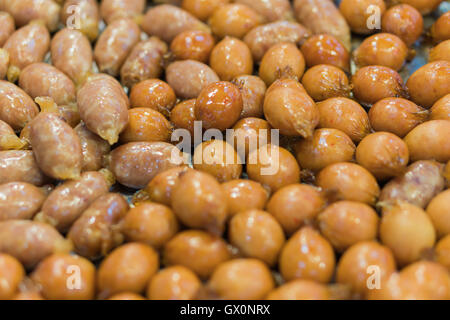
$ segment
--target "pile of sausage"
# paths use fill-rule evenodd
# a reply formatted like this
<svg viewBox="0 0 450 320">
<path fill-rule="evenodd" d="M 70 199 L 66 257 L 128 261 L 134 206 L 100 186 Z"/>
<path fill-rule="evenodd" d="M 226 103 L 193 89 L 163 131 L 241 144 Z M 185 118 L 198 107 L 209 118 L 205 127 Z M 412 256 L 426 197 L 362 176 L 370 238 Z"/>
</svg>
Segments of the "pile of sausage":
<svg viewBox="0 0 450 320">
<path fill-rule="evenodd" d="M 343 0 L 338 3 L 328 0 L 100 0 L 0 0 L 0 247 L 0 299 L 446 299 L 450 296 L 450 11 L 441 15 L 429 29 L 422 16 L 435 12 L 443 0 Z M 192 153 L 177 148 L 174 134 L 178 128 L 195 135 L 195 120 L 220 133 L 233 128 L 231 140 L 207 139 L 191 145 Z M 405 80 L 398 74 L 414 56 L 414 50 L 432 43 L 427 62 Z M 271 135 L 258 135 L 259 130 L 281 133 L 277 144 Z M 352 36 L 363 37 L 363 42 L 352 47 Z M 372 28 L 369 22 L 379 17 L 379 27 Z M 134 196 L 127 198 L 116 190 L 125 190 Z M 273 163 L 278 170 L 263 173 Z"/>
</svg>

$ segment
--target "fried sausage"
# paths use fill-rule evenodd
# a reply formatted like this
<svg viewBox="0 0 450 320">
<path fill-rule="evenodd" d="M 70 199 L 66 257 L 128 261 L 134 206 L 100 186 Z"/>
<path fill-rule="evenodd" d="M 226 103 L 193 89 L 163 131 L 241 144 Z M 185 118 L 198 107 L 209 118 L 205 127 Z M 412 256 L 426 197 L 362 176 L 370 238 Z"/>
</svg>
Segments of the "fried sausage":
<svg viewBox="0 0 450 320">
<path fill-rule="evenodd" d="M 9 124 L 14 130 L 20 130 L 38 114 L 39 110 L 37 106 L 27 93 L 25 92 L 17 86 L 7 81 L 0 80 L 0 120 L 2 120 Z"/>
<path fill-rule="evenodd" d="M 133 49 L 125 61 L 121 69 L 121 83 L 131 89 L 136 84 L 147 79 L 158 78 L 161 76 L 163 69 L 163 56 L 167 53 L 168 49 L 167 44 L 156 37 L 152 37 L 149 39 L 138 43 Z"/>
<path fill-rule="evenodd" d="M 183 9 L 170 5 L 158 5 L 148 10 L 145 15 L 142 25 L 144 31 L 151 36 L 156 36 L 168 43 L 169 43 L 180 33 L 187 30 L 195 30 L 210 31 L 209 27 Z"/>
<path fill-rule="evenodd" d="M 51 254 L 59 252 L 64 253 L 70 252 L 72 248 L 72 244 L 61 236 L 55 228 L 47 224 L 25 220 L 7 220 L 0 223 L 0 251 L 11 255 L 18 259 L 27 269 L 31 269 L 40 261 Z"/>
<path fill-rule="evenodd" d="M 31 145 L 38 164 L 42 171 L 49 176 L 61 180 L 78 178 L 80 174 L 82 162 L 82 156 L 80 140 L 73 129 L 56 114 L 49 112 L 43 112 L 36 117 L 31 124 L 30 131 Z"/>
<path fill-rule="evenodd" d="M 30 219 L 39 211 L 46 197 L 45 191 L 31 184 L 22 182 L 11 182 L 0 185 L 0 221 L 15 219 Z"/>
<path fill-rule="evenodd" d="M 127 201 L 122 195 L 115 193 L 109 193 L 101 196 L 95 200 L 81 216 L 72 226 L 68 234 L 68 238 L 72 240 L 74 244 L 75 251 L 79 254 L 90 259 L 98 258 L 107 254 L 114 248 L 122 243 L 124 236 L 120 233 L 118 224 L 123 219 L 129 208 Z"/>
<path fill-rule="evenodd" d="M 351 38 L 350 29 L 345 19 L 335 5 L 332 0 L 295 0 L 293 4 L 296 17 L 298 21 L 315 34 L 321 34 L 323 33 L 332 35 L 341 41 L 349 51 L 351 48 Z"/>
<path fill-rule="evenodd" d="M 45 222 L 52 225 L 61 232 L 66 232 L 71 226 L 89 206 L 92 203 L 100 196 L 107 193 L 110 187 L 112 181 L 108 181 L 107 176 L 99 172 L 92 171 L 83 173 L 79 179 L 65 182 L 53 190 L 43 204 L 41 212 L 35 217 L 35 221 Z"/>
<path fill-rule="evenodd" d="M 85 122 L 87 128 L 109 142 L 111 145 L 117 142 L 119 135 L 127 125 L 128 121 L 128 114 L 129 100 L 119 82 L 113 78 L 105 74 L 97 74 L 88 79 L 78 92 L 77 99 L 81 119 Z"/>
<path fill-rule="evenodd" d="M 159 173 L 171 168 L 181 165 L 185 161 L 184 156 L 179 149 L 169 143 L 161 142 L 131 142 L 117 148 L 111 152 L 110 169 L 114 174 L 119 183 L 131 188 L 142 189 Z"/>
<path fill-rule="evenodd" d="M 35 185 L 40 186 L 47 182 L 48 178 L 43 173 L 38 166 L 32 151 L 26 150 L 12 150 L 8 151 L 0 151 L 0 182 L 1 184 L 9 182 L 27 182 Z"/>
<path fill-rule="evenodd" d="M 37 97 L 51 97 L 57 105 L 66 105 L 75 102 L 76 94 L 74 84 L 70 78 L 53 66 L 45 63 L 34 63 L 23 69 L 19 78 L 19 84 L 22 89 L 30 95 L 33 99 Z"/>
<path fill-rule="evenodd" d="M 115 76 L 119 75 L 120 69 L 131 50 L 138 42 L 140 38 L 140 30 L 138 25 L 132 20 L 128 19 L 116 20 L 107 27 L 100 36 L 96 43 L 94 51 L 94 57 L 100 71 Z"/>
<path fill-rule="evenodd" d="M 91 69 L 93 61 L 93 54 L 91 46 L 88 39 L 79 31 L 66 28 L 57 33 L 53 38 L 51 42 L 51 55 L 54 66 L 66 74 L 77 84 L 81 84 L 87 77 Z"/>
</svg>

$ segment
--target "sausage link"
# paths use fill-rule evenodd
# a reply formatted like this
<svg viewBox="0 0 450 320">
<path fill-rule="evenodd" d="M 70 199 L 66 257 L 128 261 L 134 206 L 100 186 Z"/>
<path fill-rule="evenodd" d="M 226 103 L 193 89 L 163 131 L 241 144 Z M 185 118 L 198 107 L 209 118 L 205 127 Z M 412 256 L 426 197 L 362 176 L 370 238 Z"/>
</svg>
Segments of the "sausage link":
<svg viewBox="0 0 450 320">
<path fill-rule="evenodd" d="M 53 38 L 51 44 L 51 55 L 54 66 L 69 76 L 76 84 L 80 84 L 84 82 L 91 70 L 93 62 L 93 54 L 91 46 L 88 39 L 79 31 L 66 28 L 57 33 Z"/>
<path fill-rule="evenodd" d="M 110 187 L 110 183 L 102 173 L 96 172 L 84 172 L 78 180 L 73 180 L 65 182 L 52 191 L 43 204 L 41 212 L 35 218 L 36 221 L 45 222 L 52 225 L 61 232 L 66 232 L 72 225 L 89 206 L 93 202 L 102 195 L 107 193 Z"/>
<path fill-rule="evenodd" d="M 169 44 L 177 35 L 186 30 L 198 30 L 210 32 L 210 28 L 185 10 L 172 5 L 163 4 L 165 5 L 159 5 L 149 9 L 145 15 L 142 25 L 144 31 L 151 36 L 156 36 Z"/>
<path fill-rule="evenodd" d="M 20 130 L 39 113 L 39 109 L 32 99 L 28 96 L 29 95 L 17 86 L 7 81 L 0 80 L 0 120 L 2 120 L 9 124 L 14 130 Z"/>
<path fill-rule="evenodd" d="M 96 171 L 102 169 L 103 160 L 104 156 L 110 153 L 110 147 L 109 143 L 101 138 L 97 135 L 88 130 L 84 123 L 81 123 L 75 127 L 75 131 L 80 139 L 83 159 L 82 164 L 82 171 Z"/>
<path fill-rule="evenodd" d="M 156 37 L 152 37 L 149 39 L 138 43 L 133 49 L 125 61 L 121 69 L 121 76 L 122 84 L 131 89 L 136 84 L 147 79 L 155 78 L 155 79 L 160 77 L 163 71 L 163 56 L 168 52 L 168 45 Z"/>
<path fill-rule="evenodd" d="M 7 220 L 0 223 L 0 251 L 12 255 L 22 263 L 27 269 L 31 269 L 44 258 L 56 252 L 66 253 L 70 252 L 72 248 L 72 244 L 68 241 L 51 226 L 43 223 L 25 220 Z"/>
<path fill-rule="evenodd" d="M 303 24 L 306 28 L 310 29 L 313 34 L 329 34 L 339 39 L 349 51 L 351 48 L 351 36 L 350 29 L 345 19 L 335 5 L 332 0 L 295 0 L 293 4 L 296 17 L 299 22 Z"/>
<path fill-rule="evenodd" d="M 140 38 L 140 28 L 133 20 L 127 19 L 122 20 L 116 20 L 109 25 L 100 36 L 96 44 L 94 51 L 94 57 L 100 71 L 114 76 L 118 75 L 121 67 L 132 49 L 138 42 Z"/>
<path fill-rule="evenodd" d="M 115 79 L 105 74 L 98 74 L 88 79 L 78 92 L 77 97 L 78 106 L 81 118 L 87 126 L 87 128 L 109 142 L 111 145 L 117 142 L 119 135 L 127 125 L 129 117 L 128 112 L 129 102 L 128 98 L 119 82 Z"/>
<path fill-rule="evenodd" d="M 131 188 L 142 189 L 159 173 L 171 168 L 182 165 L 185 160 L 184 156 L 178 148 L 170 144 L 162 142 L 130 142 L 115 149 L 111 152 L 110 169 L 114 174 L 119 183 Z"/>
<path fill-rule="evenodd" d="M 99 6 L 96 0 L 66 0 L 62 9 L 61 14 L 61 20 L 68 28 L 70 23 L 79 23 L 77 30 L 81 32 L 91 41 L 93 41 L 97 39 L 99 31 L 100 14 L 99 13 Z M 74 14 L 78 14 L 78 17 L 74 16 Z"/>
<path fill-rule="evenodd" d="M 9 81 L 14 82 L 18 79 L 21 70 L 30 64 L 43 61 L 47 52 L 49 51 L 50 41 L 50 35 L 46 27 L 39 21 L 37 22 L 33 22 L 15 31 L 9 38 L 4 45 L 4 49 L 8 51 L 10 58 L 10 65 L 7 76 Z"/>
<path fill-rule="evenodd" d="M 275 22 L 256 27 L 249 32 L 244 38 L 244 42 L 249 46 L 255 61 L 260 61 L 268 50 L 274 45 L 281 42 L 289 42 L 300 45 L 306 38 L 310 36 L 310 32 L 305 27 L 298 23 L 289 21 L 278 21 Z"/>
<path fill-rule="evenodd" d="M 31 219 L 39 210 L 44 202 L 46 195 L 43 190 L 31 184 L 23 182 L 12 182 L 0 185 L 0 221 L 15 219 Z"/>
<path fill-rule="evenodd" d="M 52 0 L 11 0 L 13 1 L 7 0 L 3 2 L 2 10 L 9 12 L 14 18 L 15 22 L 18 27 L 21 27 L 27 24 L 33 20 L 43 20 L 50 31 L 54 31 L 58 28 L 61 7 Z"/>
<path fill-rule="evenodd" d="M 213 82 L 217 82 L 220 80 L 217 74 L 207 65 L 197 61 L 191 60 L 187 60 L 183 61 L 177 61 L 169 65 L 166 71 L 166 79 L 168 83 L 174 90 L 178 98 L 188 99 L 197 98 L 202 89 Z"/>
<path fill-rule="evenodd" d="M 8 151 L 0 151 L 0 184 L 11 182 L 27 182 L 36 186 L 40 186 L 46 183 L 48 179 L 43 173 L 38 166 L 32 151 L 28 150 L 12 150 Z"/>
<path fill-rule="evenodd" d="M 122 195 L 115 193 L 109 193 L 101 196 L 88 207 L 77 221 L 73 225 L 68 233 L 68 237 L 74 243 L 75 251 L 79 254 L 90 259 L 94 259 L 105 255 L 123 242 L 123 236 L 120 232 L 119 224 L 125 216 L 129 208 L 127 201 Z"/>
<path fill-rule="evenodd" d="M 57 105 L 66 105 L 75 102 L 76 94 L 75 86 L 70 78 L 53 66 L 45 63 L 34 63 L 23 69 L 19 78 L 19 86 L 34 99 L 37 97 L 51 97 Z"/>
<path fill-rule="evenodd" d="M 102 0 L 100 8 L 101 15 L 107 24 L 111 23 L 115 20 L 127 18 L 134 18 L 139 15 L 143 14 L 146 4 L 146 0 Z"/>
<path fill-rule="evenodd" d="M 42 171 L 50 177 L 61 180 L 78 178 L 80 174 L 82 162 L 82 155 L 80 141 L 74 130 L 55 113 L 45 112 L 38 115 L 31 124 L 30 131 L 31 145 L 38 164 Z"/>
<path fill-rule="evenodd" d="M 437 162 L 431 161 L 417 161 L 410 165 L 402 176 L 397 177 L 386 184 L 382 190 L 380 196 L 379 201 L 381 204 L 385 203 L 389 203 L 397 201 L 406 201 L 412 204 L 423 208 L 439 193 L 445 188 L 445 180 L 443 176 L 443 165 Z"/>
</svg>

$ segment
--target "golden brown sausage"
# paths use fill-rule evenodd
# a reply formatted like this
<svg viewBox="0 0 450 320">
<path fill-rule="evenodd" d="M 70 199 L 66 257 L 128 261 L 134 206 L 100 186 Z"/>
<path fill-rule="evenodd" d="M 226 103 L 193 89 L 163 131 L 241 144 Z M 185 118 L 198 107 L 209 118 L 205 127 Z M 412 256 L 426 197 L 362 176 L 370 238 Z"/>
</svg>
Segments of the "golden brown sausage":
<svg viewBox="0 0 450 320">
<path fill-rule="evenodd" d="M 87 171 L 95 171 L 101 169 L 103 165 L 103 159 L 110 151 L 110 147 L 109 143 L 90 131 L 83 122 L 81 123 L 74 128 L 80 140 L 82 151 L 82 172 Z"/>
<path fill-rule="evenodd" d="M 94 259 L 107 254 L 114 248 L 122 243 L 123 239 L 118 226 L 119 222 L 123 219 L 129 208 L 126 200 L 122 195 L 115 193 L 107 193 L 96 199 L 72 226 L 68 234 L 68 238 L 72 240 L 76 252 L 81 255 L 90 259 Z"/>
<path fill-rule="evenodd" d="M 192 60 L 176 61 L 169 65 L 166 70 L 166 79 L 168 83 L 174 90 L 178 98 L 189 99 L 196 98 L 204 87 L 214 82 L 218 82 L 219 78 L 215 72 L 207 65 L 197 61 Z"/>
<path fill-rule="evenodd" d="M 111 153 L 110 169 L 115 175 L 118 182 L 130 188 L 144 188 L 157 174 L 166 170 L 183 164 L 183 155 L 179 149 L 169 143 L 161 142 L 131 142 L 114 149 Z"/>
<path fill-rule="evenodd" d="M 66 28 L 57 33 L 53 38 L 51 42 L 51 55 L 54 66 L 66 74 L 77 84 L 81 84 L 86 78 L 91 69 L 93 61 L 93 54 L 91 46 L 88 39 L 79 31 Z"/>
<path fill-rule="evenodd" d="M 156 37 L 152 37 L 149 39 L 141 42 L 136 45 L 126 59 L 121 69 L 121 83 L 131 89 L 136 84 L 147 79 L 158 78 L 161 76 L 163 69 L 163 56 L 168 52 L 168 45 Z"/>
<path fill-rule="evenodd" d="M 298 23 L 289 21 L 279 21 L 267 24 L 256 27 L 246 34 L 244 41 L 249 47 L 252 52 L 253 57 L 255 61 L 260 61 L 269 48 L 274 45 L 281 42 L 289 42 L 297 44 L 300 44 L 311 34 L 305 27 Z"/>
<path fill-rule="evenodd" d="M 146 0 L 101 0 L 100 11 L 102 17 L 108 25 L 114 21 L 114 20 L 130 18 L 134 18 L 139 15 L 143 13 L 146 5 Z"/>
<path fill-rule="evenodd" d="M 106 176 L 100 172 L 84 172 L 79 179 L 65 182 L 52 191 L 43 204 L 41 212 L 35 217 L 36 221 L 46 222 L 52 225 L 61 232 L 67 231 L 70 227 L 87 208 L 92 203 L 100 196 L 107 193 L 110 187 L 112 181 L 108 181 Z"/>
<path fill-rule="evenodd" d="M 59 70 L 51 65 L 44 63 L 34 63 L 23 69 L 19 78 L 19 86 L 34 99 L 37 97 L 51 97 L 57 105 L 66 105 L 75 102 L 76 97 L 75 86 L 71 79 Z"/>
<path fill-rule="evenodd" d="M 23 182 L 12 182 L 0 185 L 0 221 L 15 219 L 30 219 L 36 214 L 42 205 L 46 197 L 46 195 L 44 191 L 31 184 Z"/>
<path fill-rule="evenodd" d="M 332 0 L 295 0 L 293 4 L 296 17 L 298 21 L 313 32 L 313 34 L 319 34 L 323 33 L 332 35 L 341 41 L 349 51 L 351 47 L 351 38 L 350 29 L 346 21 L 335 5 Z"/>
<path fill-rule="evenodd" d="M 55 113 L 44 112 L 37 116 L 31 124 L 30 131 L 31 145 L 38 164 L 42 171 L 51 177 L 62 180 L 78 178 L 80 174 L 82 162 L 82 154 L 80 141 L 74 130 Z"/>
<path fill-rule="evenodd" d="M 81 118 L 85 123 L 87 128 L 109 142 L 111 145 L 117 142 L 119 135 L 128 123 L 128 112 L 129 102 L 128 98 L 119 82 L 115 79 L 105 74 L 98 74 L 89 78 L 77 93 L 77 100 Z"/>
<path fill-rule="evenodd" d="M 50 31 L 54 31 L 58 28 L 61 7 L 52 0 L 30 0 L 10 1 L 6 0 L 8 1 L 3 1 L 2 10 L 9 12 L 14 18 L 17 26 L 21 27 L 27 24 L 33 20 L 40 19 L 44 21 L 47 27 Z"/>
<path fill-rule="evenodd" d="M 33 100 L 29 97 L 27 93 L 17 86 L 7 81 L 0 80 L 0 119 L 7 123 L 15 130 L 20 130 L 38 114 L 39 110 Z"/>
<path fill-rule="evenodd" d="M 99 6 L 96 0 L 66 0 L 62 9 L 61 14 L 61 20 L 66 26 L 70 27 L 70 24 L 74 24 L 78 31 L 82 32 L 86 36 L 88 37 L 91 42 L 98 38 L 100 17 L 99 10 Z M 76 23 L 80 23 L 77 27 Z"/>
<path fill-rule="evenodd" d="M 0 151 L 0 183 L 15 182 L 27 182 L 39 186 L 43 185 L 48 179 L 39 168 L 35 159 L 33 152 L 28 150 L 12 150 L 8 151 Z"/>
<path fill-rule="evenodd" d="M 72 244 L 61 236 L 52 226 L 43 223 L 25 220 L 7 220 L 0 223 L 0 252 L 8 253 L 16 258 L 28 269 L 32 268 L 43 259 L 53 253 L 60 252 L 69 252 L 72 248 Z"/>
<path fill-rule="evenodd" d="M 209 31 L 209 27 L 183 9 L 170 5 L 158 5 L 148 10 L 145 15 L 142 25 L 144 31 L 151 36 L 156 36 L 164 41 L 169 43 L 180 33 L 187 30 L 198 30 Z"/>
<path fill-rule="evenodd" d="M 123 20 L 116 20 L 109 25 L 103 32 L 97 40 L 94 51 L 94 57 L 100 71 L 111 75 L 116 76 L 120 73 L 120 69 L 132 49 L 138 42 L 140 38 L 140 30 L 138 25 L 132 20 L 127 19 Z"/>
<path fill-rule="evenodd" d="M 4 45 L 4 49 L 7 50 L 10 56 L 10 66 L 8 72 L 8 80 L 14 82 L 17 80 L 21 70 L 30 64 L 43 61 L 46 53 L 48 52 L 50 44 L 50 34 L 43 24 L 39 21 L 33 22 L 15 31 L 9 38 Z"/>
<path fill-rule="evenodd" d="M 381 204 L 386 204 L 398 201 L 406 201 L 412 204 L 423 208 L 440 192 L 444 189 L 445 183 L 443 175 L 443 165 L 437 162 L 431 161 L 417 161 L 410 165 L 402 176 L 392 180 L 384 186 L 381 192 L 379 200 Z"/>
</svg>

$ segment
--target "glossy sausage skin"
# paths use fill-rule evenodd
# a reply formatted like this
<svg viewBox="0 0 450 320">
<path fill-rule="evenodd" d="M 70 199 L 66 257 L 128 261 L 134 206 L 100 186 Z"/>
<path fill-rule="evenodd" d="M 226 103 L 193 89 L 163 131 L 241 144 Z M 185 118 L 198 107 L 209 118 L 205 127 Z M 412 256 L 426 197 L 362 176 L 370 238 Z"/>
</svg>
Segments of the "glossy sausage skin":
<svg viewBox="0 0 450 320">
<path fill-rule="evenodd" d="M 13 1 L 7 0 L 2 2 L 2 10 L 9 12 L 14 18 L 17 26 L 21 27 L 34 20 L 40 19 L 44 21 L 47 27 L 50 31 L 54 31 L 58 28 L 61 7 L 52 0 L 11 0 Z"/>
<path fill-rule="evenodd" d="M 196 98 L 204 87 L 214 82 L 218 82 L 219 78 L 215 72 L 207 65 L 197 61 L 191 60 L 186 60 L 182 61 L 178 61 L 170 64 L 166 70 L 166 79 L 168 83 L 174 90 L 178 98 L 189 99 Z"/>
<path fill-rule="evenodd" d="M 122 84 L 131 89 L 136 84 L 147 79 L 158 78 L 161 76 L 163 69 L 163 56 L 168 52 L 168 45 L 156 37 L 152 37 L 149 39 L 138 43 L 133 49 L 125 61 L 121 69 L 121 76 Z"/>
<path fill-rule="evenodd" d="M 80 141 L 74 130 L 56 114 L 52 113 L 42 113 L 35 118 L 31 124 L 30 131 L 31 145 L 38 164 L 42 171 L 51 177 L 62 180 L 78 178 L 80 174 L 82 162 L 82 157 Z"/>
<path fill-rule="evenodd" d="M 15 182 L 27 182 L 36 186 L 40 186 L 47 182 L 48 178 L 43 173 L 38 166 L 32 151 L 26 150 L 11 150 L 9 151 L 0 151 L 0 183 Z"/>
<path fill-rule="evenodd" d="M 23 148 L 26 146 L 26 142 L 20 139 L 16 134 L 12 128 L 5 122 L 1 120 L 0 121 L 0 151 L 5 150 L 18 150 Z"/>
<path fill-rule="evenodd" d="M 35 219 L 42 222 L 46 222 L 52 225 L 61 232 L 67 231 L 70 227 L 89 205 L 100 196 L 108 192 L 110 186 L 103 173 L 95 172 L 84 172 L 79 179 L 65 182 L 52 191 L 43 204 L 42 209 Z"/>
<path fill-rule="evenodd" d="M 21 182 L 12 182 L 0 185 L 0 221 L 15 219 L 30 219 L 36 214 L 42 205 L 46 197 L 45 192 L 32 184 Z"/>
<path fill-rule="evenodd" d="M 90 259 L 98 258 L 107 254 L 115 247 L 122 243 L 123 237 L 120 233 L 118 227 L 119 222 L 123 219 L 129 208 L 127 201 L 122 195 L 115 193 L 109 193 L 101 196 L 95 200 L 81 216 L 72 226 L 68 234 L 68 238 L 71 239 L 74 244 L 75 251 L 81 255 Z"/>
<path fill-rule="evenodd" d="M 14 31 L 15 29 L 15 22 L 13 18 L 9 13 L 5 12 L 0 12 L 0 47 L 2 47 Z"/>
<path fill-rule="evenodd" d="M 144 17 L 142 27 L 145 32 L 151 36 L 156 36 L 168 43 L 169 43 L 180 33 L 187 30 L 196 30 L 209 31 L 209 27 L 183 9 L 170 5 L 159 5 L 148 10 Z"/>
<path fill-rule="evenodd" d="M 80 23 L 78 30 L 88 37 L 90 41 L 94 41 L 97 37 L 99 32 L 99 23 L 100 21 L 99 6 L 96 0 L 66 0 L 62 9 L 61 14 L 61 20 L 66 26 L 70 27 L 69 23 L 70 24 L 79 22 Z M 72 18 L 75 13 L 79 13 L 79 21 L 75 20 Z"/>
<path fill-rule="evenodd" d="M 106 28 L 97 41 L 94 51 L 94 57 L 100 71 L 109 74 L 113 76 L 117 76 L 123 63 L 135 44 L 137 44 L 140 38 L 140 28 L 133 20 L 125 19 L 123 20 L 117 20 L 113 22 Z"/>
<path fill-rule="evenodd" d="M 34 99 L 37 97 L 51 97 L 57 105 L 65 105 L 74 102 L 76 97 L 75 86 L 70 78 L 53 66 L 45 63 L 34 63 L 23 69 L 19 78 L 19 86 L 25 91 Z"/>
<path fill-rule="evenodd" d="M 77 99 L 81 119 L 85 122 L 87 128 L 109 142 L 111 145 L 117 142 L 119 135 L 128 123 L 128 112 L 129 102 L 128 98 L 120 84 L 117 80 L 105 74 L 98 74 L 88 79 L 78 92 Z"/>
<path fill-rule="evenodd" d="M 114 149 L 111 153 L 110 169 L 115 175 L 118 182 L 130 188 L 143 189 L 157 174 L 166 170 L 183 164 L 183 155 L 179 149 L 170 144 L 162 142 L 131 142 Z"/>
<path fill-rule="evenodd" d="M 7 50 L 10 56 L 10 70 L 8 70 L 8 80 L 14 82 L 17 80 L 20 70 L 33 63 L 44 61 L 45 56 L 49 49 L 50 43 L 50 34 L 44 25 L 38 21 L 39 22 L 33 22 L 19 29 L 12 34 L 4 45 L 4 49 Z"/>
<path fill-rule="evenodd" d="M 381 202 L 389 203 L 389 202 L 402 200 L 423 208 L 440 192 L 444 189 L 445 184 L 445 180 L 443 176 L 443 165 L 437 162 L 431 161 L 417 161 L 410 165 L 402 176 L 392 180 L 384 186 L 381 192 L 379 200 Z"/>
<path fill-rule="evenodd" d="M 349 51 L 351 47 L 351 38 L 350 29 L 345 19 L 335 5 L 332 0 L 295 0 L 293 4 L 296 17 L 298 21 L 313 32 L 313 34 L 321 34 L 323 33 L 332 35 L 341 41 Z"/>
<path fill-rule="evenodd" d="M 100 12 L 102 17 L 108 25 L 114 21 L 114 20 L 128 18 L 133 18 L 143 13 L 145 8 L 146 2 L 145 0 L 101 0 Z"/>
<path fill-rule="evenodd" d="M 290 42 L 298 45 L 310 35 L 308 30 L 299 23 L 288 21 L 278 21 L 275 22 L 256 27 L 249 32 L 247 34 L 244 38 L 244 42 L 249 46 L 255 61 L 260 61 L 269 48 L 274 45 L 281 42 Z"/>
<path fill-rule="evenodd" d="M 91 69 L 93 61 L 93 54 L 91 46 L 88 39 L 79 31 L 66 28 L 57 33 L 53 38 L 51 42 L 51 50 L 52 62 L 56 68 L 62 71 L 72 79 L 77 84 L 83 83 Z"/>
<path fill-rule="evenodd" d="M 0 252 L 8 253 L 18 259 L 27 269 L 31 269 L 39 262 L 46 257 L 53 253 L 60 252 L 68 253 L 72 250 L 72 245 L 58 233 L 58 231 L 51 226 L 43 223 L 25 220 L 7 220 L 0 223 Z"/>
<path fill-rule="evenodd" d="M 38 114 L 39 110 L 37 106 L 27 93 L 17 86 L 7 81 L 0 80 L 0 120 L 2 120 L 9 124 L 14 130 L 20 130 Z"/>
<path fill-rule="evenodd" d="M 80 140 L 82 151 L 82 172 L 87 171 L 96 171 L 102 168 L 103 164 L 103 159 L 110 151 L 110 147 L 109 143 L 90 131 L 85 125 L 84 123 L 80 123 L 74 129 L 78 136 Z"/>
</svg>

